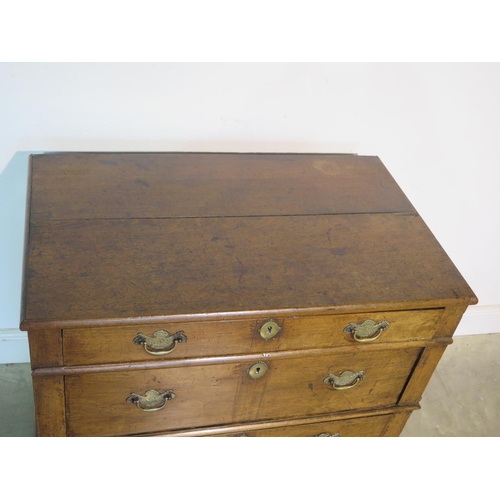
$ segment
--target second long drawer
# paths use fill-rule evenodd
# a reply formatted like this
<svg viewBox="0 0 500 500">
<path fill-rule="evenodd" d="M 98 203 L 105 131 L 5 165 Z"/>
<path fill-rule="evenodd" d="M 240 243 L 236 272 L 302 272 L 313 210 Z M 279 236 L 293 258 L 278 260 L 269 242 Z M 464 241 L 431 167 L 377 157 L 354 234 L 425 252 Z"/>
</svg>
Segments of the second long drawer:
<svg viewBox="0 0 500 500">
<path fill-rule="evenodd" d="M 291 418 L 386 406 L 396 404 L 420 352 L 419 348 L 410 349 L 379 351 L 365 349 L 361 352 L 334 354 L 321 353 L 315 356 L 272 357 L 254 361 L 208 364 L 146 370 L 142 369 L 134 370 L 68 375 L 65 380 L 68 435 L 118 435 L 135 434 L 282 418 Z"/>
</svg>

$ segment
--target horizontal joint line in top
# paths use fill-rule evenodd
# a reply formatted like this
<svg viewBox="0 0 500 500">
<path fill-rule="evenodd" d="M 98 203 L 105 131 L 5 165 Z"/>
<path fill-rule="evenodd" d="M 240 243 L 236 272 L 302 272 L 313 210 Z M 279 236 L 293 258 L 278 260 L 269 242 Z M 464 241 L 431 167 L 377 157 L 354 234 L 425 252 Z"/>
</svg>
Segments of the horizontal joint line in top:
<svg viewBox="0 0 500 500">
<path fill-rule="evenodd" d="M 263 214 L 241 215 L 219 215 L 197 216 L 190 215 L 182 216 L 167 216 L 145 217 L 99 217 L 56 219 L 41 219 L 33 221 L 36 224 L 40 222 L 54 222 L 77 221 L 117 220 L 146 220 L 191 219 L 203 219 L 226 218 L 247 218 L 282 217 L 303 217 L 351 215 L 382 215 L 389 214 L 407 216 L 418 216 L 418 213 L 414 212 L 344 212 L 346 213 L 337 212 L 335 213 L 321 213 L 299 214 Z"/>
</svg>

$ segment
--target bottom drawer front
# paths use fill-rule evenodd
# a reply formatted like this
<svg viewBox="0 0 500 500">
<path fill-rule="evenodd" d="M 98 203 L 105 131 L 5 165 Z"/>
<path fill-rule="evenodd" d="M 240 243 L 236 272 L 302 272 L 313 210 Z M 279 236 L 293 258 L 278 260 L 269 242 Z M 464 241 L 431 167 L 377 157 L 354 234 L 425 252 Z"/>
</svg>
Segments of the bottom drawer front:
<svg viewBox="0 0 500 500">
<path fill-rule="evenodd" d="M 65 377 L 68 435 L 118 435 L 137 434 L 290 418 L 295 418 L 388 406 L 396 404 L 421 349 L 400 350 L 359 352 L 298 357 L 265 358 L 264 375 L 261 371 L 254 380 L 250 375 L 256 362 L 239 362 L 154 369 L 73 375 Z M 350 371 L 361 376 L 336 391 L 326 379 Z M 138 399 L 150 395 L 152 401 Z M 163 392 L 165 399 L 160 399 Z"/>
<path fill-rule="evenodd" d="M 384 415 L 380 416 L 356 418 L 301 425 L 292 425 L 284 427 L 280 427 L 248 430 L 235 433 L 225 434 L 225 436 L 272 437 L 375 437 L 382 436 L 387 425 L 392 417 L 392 415 Z"/>
</svg>

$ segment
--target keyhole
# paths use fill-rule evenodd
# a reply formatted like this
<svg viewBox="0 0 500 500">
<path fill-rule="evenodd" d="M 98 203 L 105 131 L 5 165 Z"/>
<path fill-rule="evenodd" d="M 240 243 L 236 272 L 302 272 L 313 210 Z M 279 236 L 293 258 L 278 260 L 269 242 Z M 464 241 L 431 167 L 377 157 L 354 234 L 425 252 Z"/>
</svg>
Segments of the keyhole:
<svg viewBox="0 0 500 500">
<path fill-rule="evenodd" d="M 279 325 L 273 320 L 269 320 L 262 325 L 261 326 L 259 330 L 258 330 L 261 336 L 264 340 L 268 340 L 272 338 L 277 335 L 280 331 L 281 329 Z"/>
<path fill-rule="evenodd" d="M 267 365 L 262 362 L 261 362 L 253 364 L 248 370 L 248 373 L 250 377 L 254 380 L 264 376 L 266 373 L 268 369 Z"/>
</svg>

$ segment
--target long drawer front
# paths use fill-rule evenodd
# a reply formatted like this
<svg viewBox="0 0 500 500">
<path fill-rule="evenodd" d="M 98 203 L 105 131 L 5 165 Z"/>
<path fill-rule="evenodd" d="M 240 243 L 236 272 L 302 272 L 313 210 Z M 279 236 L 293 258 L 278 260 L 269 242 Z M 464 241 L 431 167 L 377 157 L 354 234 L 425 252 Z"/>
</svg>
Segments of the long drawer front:
<svg viewBox="0 0 500 500">
<path fill-rule="evenodd" d="M 390 424 L 395 415 L 402 415 L 407 419 L 413 409 L 401 410 L 394 413 L 379 414 L 366 416 L 358 415 L 340 418 L 317 417 L 283 421 L 225 427 L 208 428 L 183 431 L 173 431 L 153 435 L 155 436 L 178 437 L 306 437 L 378 437 L 392 434 Z"/>
<path fill-rule="evenodd" d="M 291 425 L 281 427 L 254 429 L 231 433 L 223 434 L 221 436 L 234 437 L 373 437 L 382 436 L 389 422 L 392 418 L 392 414 L 379 416 L 327 421 L 319 423 Z"/>
<path fill-rule="evenodd" d="M 186 366 L 157 369 L 117 371 L 65 376 L 68 435 L 80 436 L 91 435 L 126 435 L 205 427 L 238 423 L 301 417 L 388 406 L 396 404 L 420 352 L 420 348 L 374 352 L 368 349 L 347 354 L 322 354 L 314 356 L 281 356 L 252 361 Z"/>
<path fill-rule="evenodd" d="M 231 355 L 331 347 L 429 340 L 434 336 L 439 321 L 443 313 L 443 309 L 395 311 L 365 313 L 262 319 L 243 319 L 239 320 L 164 324 L 63 330 L 63 356 L 65 365 L 83 365 L 168 359 L 183 359 L 201 357 Z"/>
</svg>

